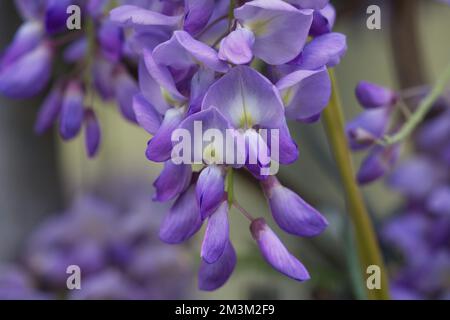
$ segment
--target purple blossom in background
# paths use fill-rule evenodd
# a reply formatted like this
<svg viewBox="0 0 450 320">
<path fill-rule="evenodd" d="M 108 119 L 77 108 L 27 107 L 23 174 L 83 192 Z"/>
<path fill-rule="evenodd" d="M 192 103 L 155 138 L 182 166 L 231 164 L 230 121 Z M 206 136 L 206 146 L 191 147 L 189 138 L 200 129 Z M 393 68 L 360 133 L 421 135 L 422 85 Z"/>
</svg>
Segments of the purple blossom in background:
<svg viewBox="0 0 450 320">
<path fill-rule="evenodd" d="M 0 299 L 176 299 L 190 297 L 191 279 L 193 275 L 188 257 L 181 249 L 162 245 L 157 237 L 157 226 L 165 206 L 149 202 L 147 194 L 135 185 L 127 185 L 127 196 L 122 201 L 115 190 L 109 190 L 105 196 L 84 195 L 79 198 L 65 211 L 48 219 L 34 231 L 28 241 L 18 266 L 8 265 L 2 266 L 0 280 Z M 78 265 L 81 270 L 81 290 L 68 290 L 66 284 L 67 277 L 66 268 L 71 265 Z M 112 194 L 114 201 L 109 200 Z"/>
</svg>

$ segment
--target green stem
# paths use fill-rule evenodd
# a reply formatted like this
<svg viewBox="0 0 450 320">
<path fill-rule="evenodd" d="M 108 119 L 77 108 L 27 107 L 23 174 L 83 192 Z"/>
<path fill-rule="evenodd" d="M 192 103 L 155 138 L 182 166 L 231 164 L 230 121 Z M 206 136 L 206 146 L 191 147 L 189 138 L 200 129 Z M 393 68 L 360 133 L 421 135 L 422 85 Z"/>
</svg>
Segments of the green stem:
<svg viewBox="0 0 450 320">
<path fill-rule="evenodd" d="M 344 130 L 344 119 L 338 90 L 333 70 L 329 70 L 333 89 L 330 103 L 323 113 L 323 122 L 327 136 L 329 145 L 335 159 L 340 175 L 345 193 L 346 204 L 351 218 L 355 234 L 358 256 L 360 261 L 361 269 L 361 275 L 365 280 L 368 276 L 366 273 L 367 267 L 371 265 L 377 265 L 381 270 L 381 288 L 371 290 L 367 288 L 367 296 L 371 299 L 389 299 L 389 291 L 387 275 L 374 230 L 360 190 L 355 179 L 355 174 L 351 156 Z"/>
<path fill-rule="evenodd" d="M 424 119 L 427 114 L 434 104 L 434 103 L 441 95 L 445 91 L 446 85 L 450 79 L 450 64 L 449 64 L 437 81 L 431 91 L 420 104 L 416 111 L 411 115 L 407 121 L 397 133 L 391 136 L 385 136 L 383 139 L 383 144 L 388 145 L 394 144 L 399 142 L 403 140 L 409 136 L 414 130 Z"/>
<path fill-rule="evenodd" d="M 230 209 L 233 204 L 234 200 L 234 172 L 233 168 L 229 167 L 226 179 L 226 188 L 228 199 L 228 203 Z"/>
</svg>

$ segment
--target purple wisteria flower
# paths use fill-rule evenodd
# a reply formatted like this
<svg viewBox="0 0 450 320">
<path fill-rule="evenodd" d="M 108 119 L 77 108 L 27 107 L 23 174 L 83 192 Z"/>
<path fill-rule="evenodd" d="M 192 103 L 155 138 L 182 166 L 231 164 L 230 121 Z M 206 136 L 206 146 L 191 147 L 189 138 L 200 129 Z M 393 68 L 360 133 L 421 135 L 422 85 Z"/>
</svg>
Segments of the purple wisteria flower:
<svg viewBox="0 0 450 320">
<path fill-rule="evenodd" d="M 307 280 L 309 275 L 304 266 L 288 251 L 262 218 L 254 218 L 239 205 L 232 191 L 233 171 L 246 169 L 260 182 L 277 224 L 288 233 L 308 237 L 320 234 L 327 226 L 326 219 L 298 195 L 281 184 L 274 175 L 279 164 L 290 164 L 297 160 L 299 151 L 289 132 L 288 119 L 306 122 L 318 121 L 331 96 L 331 85 L 327 69 L 338 64 L 346 49 L 345 35 L 331 32 L 334 21 L 334 10 L 328 1 L 302 1 L 260 0 L 240 2 L 230 9 L 230 1 L 190 0 L 177 2 L 161 1 L 159 6 L 153 2 L 145 6 L 123 5 L 113 9 L 109 16 L 111 22 L 123 28 L 130 39 L 125 50 L 138 60 L 138 92 L 133 93 L 132 106 L 137 123 L 152 135 L 145 154 L 149 160 L 164 163 L 164 168 L 154 183 L 156 192 L 153 199 L 162 202 L 175 200 L 160 227 L 159 238 L 168 243 L 181 243 L 191 238 L 206 224 L 201 250 L 201 263 L 199 271 L 199 289 L 216 290 L 228 280 L 236 263 L 236 254 L 230 238 L 228 217 L 233 206 L 239 209 L 250 221 L 250 230 L 265 260 L 277 270 L 299 281 Z"/>
</svg>

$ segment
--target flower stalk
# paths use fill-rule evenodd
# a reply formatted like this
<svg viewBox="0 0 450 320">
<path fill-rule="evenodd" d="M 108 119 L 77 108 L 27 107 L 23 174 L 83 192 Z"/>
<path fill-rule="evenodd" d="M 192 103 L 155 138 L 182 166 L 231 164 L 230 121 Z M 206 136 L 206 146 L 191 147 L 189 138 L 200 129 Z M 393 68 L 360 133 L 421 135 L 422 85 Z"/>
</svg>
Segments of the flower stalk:
<svg viewBox="0 0 450 320">
<path fill-rule="evenodd" d="M 355 173 L 351 156 L 344 130 L 344 119 L 339 94 L 335 77 L 333 70 L 329 71 L 332 82 L 332 94 L 330 102 L 328 106 L 323 113 L 323 121 L 329 145 L 335 159 L 341 178 L 345 194 L 346 203 L 354 229 L 358 255 L 361 267 L 361 275 L 364 279 L 369 276 L 366 272 L 368 266 L 375 265 L 379 267 L 381 271 L 381 289 L 367 289 L 367 296 L 369 299 L 380 300 L 389 299 L 389 287 L 387 275 L 381 253 L 373 227 L 361 192 L 355 179 Z"/>
</svg>

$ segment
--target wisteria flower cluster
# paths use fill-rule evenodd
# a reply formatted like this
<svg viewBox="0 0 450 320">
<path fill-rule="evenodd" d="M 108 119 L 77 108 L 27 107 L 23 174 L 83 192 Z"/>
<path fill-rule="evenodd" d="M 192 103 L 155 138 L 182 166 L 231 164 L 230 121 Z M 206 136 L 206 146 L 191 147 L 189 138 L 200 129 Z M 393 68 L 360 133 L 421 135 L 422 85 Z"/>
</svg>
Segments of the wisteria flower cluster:
<svg viewBox="0 0 450 320">
<path fill-rule="evenodd" d="M 184 298 L 189 297 L 193 274 L 189 258 L 183 250 L 162 245 L 155 234 L 162 212 L 163 206 L 149 202 L 147 194 L 132 189 L 134 194 L 123 201 L 117 201 L 117 194 L 114 201 L 104 196 L 85 195 L 80 197 L 66 210 L 45 220 L 32 234 L 28 240 L 20 262 L 13 265 L 0 265 L 0 299 L 163 299 Z M 66 273 L 67 267 L 77 265 L 81 271 L 81 289 L 68 290 L 67 280 L 70 275 Z"/>
<path fill-rule="evenodd" d="M 199 274 L 199 289 L 213 290 L 223 285 L 231 275 L 236 263 L 236 254 L 229 236 L 228 212 L 231 206 L 235 206 L 251 221 L 250 230 L 265 260 L 277 270 L 292 278 L 301 281 L 309 279 L 308 271 L 284 246 L 263 218 L 254 218 L 237 203 L 232 192 L 232 172 L 237 169 L 249 171 L 260 183 L 278 226 L 288 233 L 305 237 L 315 236 L 323 231 L 327 225 L 325 218 L 298 195 L 282 185 L 275 176 L 260 173 L 273 161 L 283 164 L 290 164 L 298 158 L 298 149 L 289 132 L 287 118 L 308 123 L 318 120 L 329 99 L 331 88 L 327 67 L 335 66 L 346 51 L 345 36 L 331 31 L 336 13 L 328 1 L 275 0 L 238 1 L 189 0 L 152 2 L 149 6 L 122 5 L 109 12 L 111 21 L 123 27 L 141 46 L 139 52 L 139 93 L 133 97 L 133 107 L 137 122 L 153 136 L 148 143 L 146 155 L 149 160 L 164 163 L 164 168 L 154 184 L 156 191 L 154 201 L 175 201 L 161 225 L 159 236 L 165 242 L 174 244 L 189 240 L 206 222 L 206 227 L 201 250 L 201 262 Z M 177 129 L 183 129 L 195 136 L 195 123 L 201 123 L 203 130 L 227 131 L 244 141 L 245 161 L 239 164 L 233 159 L 227 159 L 230 149 L 213 141 L 200 144 L 200 161 L 195 160 L 195 150 L 186 154 L 191 163 L 174 163 L 172 156 L 175 144 L 172 138 Z M 274 156 L 272 141 L 260 134 L 265 129 L 279 132 L 279 157 Z M 261 148 L 269 152 L 261 154 Z M 252 155 L 257 161 L 251 163 Z"/>
</svg>

